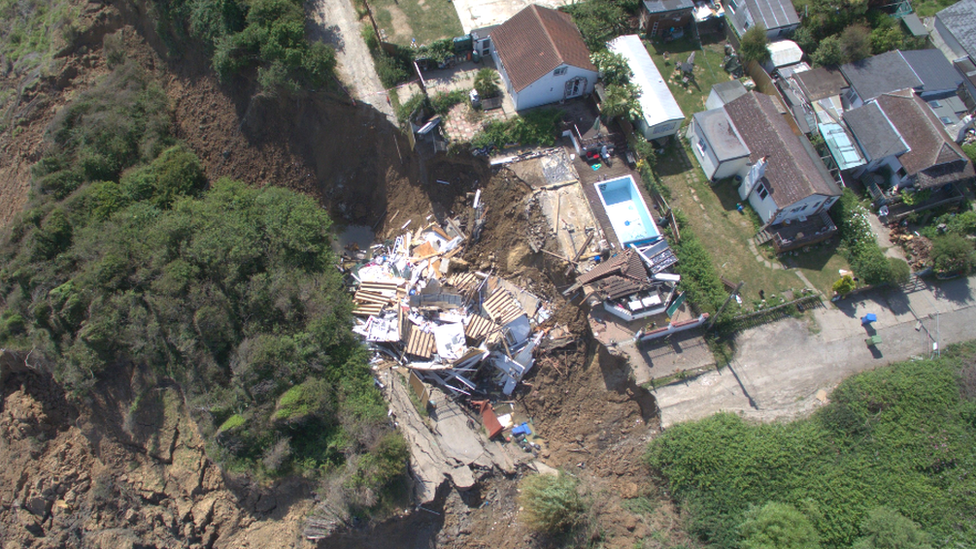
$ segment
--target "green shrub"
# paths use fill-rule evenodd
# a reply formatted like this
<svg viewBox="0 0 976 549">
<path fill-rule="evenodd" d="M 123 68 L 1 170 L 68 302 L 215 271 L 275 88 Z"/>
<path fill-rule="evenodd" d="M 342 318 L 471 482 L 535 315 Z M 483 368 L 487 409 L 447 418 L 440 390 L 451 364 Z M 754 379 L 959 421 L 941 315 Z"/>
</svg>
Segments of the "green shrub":
<svg viewBox="0 0 976 549">
<path fill-rule="evenodd" d="M 947 234 L 935 238 L 932 243 L 932 248 L 930 256 L 936 271 L 941 273 L 960 272 L 967 275 L 976 263 L 976 258 L 972 243 L 965 238 L 957 234 Z"/>
<path fill-rule="evenodd" d="M 500 148 L 510 144 L 518 144 L 524 146 L 542 145 L 549 146 L 555 144 L 556 134 L 556 123 L 562 117 L 562 112 L 556 109 L 543 109 L 530 112 L 523 116 L 517 116 L 507 120 L 493 120 L 487 123 L 479 133 L 474 136 L 471 143 L 476 147 L 482 147 L 493 145 Z"/>
<path fill-rule="evenodd" d="M 892 269 L 900 269 L 888 261 L 880 247 L 868 221 L 868 212 L 850 189 L 845 189 L 842 195 L 832 208 L 832 217 L 837 224 L 842 246 L 842 253 L 850 264 L 853 271 L 866 285 L 877 285 L 890 283 L 903 274 L 900 270 L 896 273 Z"/>
<path fill-rule="evenodd" d="M 219 426 L 218 431 L 221 432 L 231 431 L 244 425 L 245 424 L 245 420 L 243 416 L 239 414 L 232 415 L 225 421 Z"/>
<path fill-rule="evenodd" d="M 432 109 L 436 114 L 445 115 L 449 112 L 452 107 L 468 100 L 468 92 L 465 90 L 455 90 L 447 92 L 439 92 L 430 98 L 430 104 Z"/>
<path fill-rule="evenodd" d="M 888 258 L 888 267 L 891 277 L 891 282 L 895 284 L 906 284 L 911 278 L 911 268 L 907 262 L 898 258 Z"/>
<path fill-rule="evenodd" d="M 843 52 L 840 39 L 836 36 L 828 36 L 819 42 L 817 48 L 812 57 L 815 64 L 819 66 L 835 66 L 844 62 Z"/>
<path fill-rule="evenodd" d="M 920 530 L 916 523 L 897 512 L 887 508 L 881 507 L 870 511 L 861 525 L 862 536 L 854 545 L 853 549 L 933 549 L 926 534 Z"/>
<path fill-rule="evenodd" d="M 833 284 L 832 288 L 835 293 L 839 295 L 844 296 L 850 293 L 856 288 L 856 284 L 851 275 L 845 275 Z"/>
<path fill-rule="evenodd" d="M 674 249 L 679 260 L 675 269 L 682 277 L 680 286 L 687 295 L 688 300 L 701 312 L 714 315 L 728 295 L 725 291 L 711 258 L 707 250 L 696 235 L 683 228 L 680 242 L 676 244 Z"/>
<path fill-rule="evenodd" d="M 971 402 L 959 398 L 965 385 L 956 372 L 973 361 L 973 351 L 948 350 L 940 360 L 907 362 L 857 375 L 842 382 L 830 396 L 830 403 L 811 417 L 789 423 L 757 424 L 725 412 L 697 421 L 674 425 L 649 444 L 648 463 L 666 479 L 668 489 L 689 514 L 689 530 L 717 548 L 741 548 L 740 528 L 750 509 L 774 502 L 793 505 L 811 520 L 825 549 L 847 549 L 868 532 L 861 528 L 870 510 L 885 505 L 913 519 L 934 537 L 937 546 L 972 546 L 976 541 L 976 521 L 972 520 L 976 502 L 976 479 L 968 473 L 976 466 L 976 454 L 972 450 L 976 432 L 964 413 Z"/>
<path fill-rule="evenodd" d="M 759 508 L 755 508 L 745 513 L 744 520 L 739 529 L 742 540 L 740 544 L 740 549 L 820 549 L 819 536 L 810 519 L 791 505 L 774 502 L 770 502 Z"/>
<path fill-rule="evenodd" d="M 579 524 L 583 519 L 585 508 L 584 502 L 578 490 L 578 481 L 563 472 L 557 474 L 537 474 L 528 476 L 521 482 L 519 502 L 523 509 L 523 521 L 532 529 L 551 534 L 561 534 Z"/>
<path fill-rule="evenodd" d="M 761 63 L 769 59 L 770 54 L 768 48 L 769 41 L 767 35 L 765 27 L 760 24 L 751 26 L 744 34 L 741 39 L 741 45 L 738 53 L 743 63 L 754 61 Z"/>
<path fill-rule="evenodd" d="M 501 93 L 500 82 L 500 78 L 498 72 L 488 66 L 479 70 L 476 75 L 474 82 L 474 88 L 482 99 L 492 98 L 497 96 Z"/>
</svg>

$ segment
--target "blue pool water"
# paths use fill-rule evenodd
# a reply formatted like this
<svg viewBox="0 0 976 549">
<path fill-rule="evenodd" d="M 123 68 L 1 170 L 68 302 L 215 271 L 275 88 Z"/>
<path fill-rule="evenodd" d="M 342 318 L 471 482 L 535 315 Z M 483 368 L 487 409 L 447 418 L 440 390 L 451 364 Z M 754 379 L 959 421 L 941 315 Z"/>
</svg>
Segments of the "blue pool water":
<svg viewBox="0 0 976 549">
<path fill-rule="evenodd" d="M 622 247 L 626 248 L 631 244 L 640 245 L 656 240 L 660 235 L 647 207 L 636 186 L 634 179 L 630 176 L 626 176 L 596 184 L 604 207 Z"/>
</svg>

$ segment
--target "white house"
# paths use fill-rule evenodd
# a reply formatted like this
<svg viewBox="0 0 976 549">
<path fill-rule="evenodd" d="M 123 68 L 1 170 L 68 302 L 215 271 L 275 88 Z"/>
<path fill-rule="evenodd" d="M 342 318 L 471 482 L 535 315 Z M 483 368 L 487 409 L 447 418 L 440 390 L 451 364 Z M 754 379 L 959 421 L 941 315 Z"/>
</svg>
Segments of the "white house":
<svg viewBox="0 0 976 549">
<path fill-rule="evenodd" d="M 607 44 L 609 50 L 624 57 L 633 74 L 631 82 L 639 88 L 641 93 L 639 100 L 643 116 L 642 120 L 638 121 L 638 128 L 647 140 L 659 139 L 673 135 L 678 132 L 685 117 L 673 96 L 667 83 L 663 78 L 640 39 L 637 35 L 625 35 L 617 38 Z"/>
<path fill-rule="evenodd" d="M 708 177 L 714 180 L 737 176 L 741 178 L 738 190 L 740 198 L 747 200 L 765 224 L 769 226 L 806 221 L 807 217 L 826 212 L 842 193 L 806 138 L 795 135 L 768 95 L 750 92 L 728 103 L 724 107 L 696 114 L 688 133 L 694 154 Z"/>
<path fill-rule="evenodd" d="M 508 93 L 512 98 L 516 110 L 522 110 L 584 95 L 592 92 L 599 72 L 589 59 L 590 54 L 578 29 L 568 14 L 531 4 L 507 21 L 491 31 L 493 46 L 492 55 Z"/>
</svg>

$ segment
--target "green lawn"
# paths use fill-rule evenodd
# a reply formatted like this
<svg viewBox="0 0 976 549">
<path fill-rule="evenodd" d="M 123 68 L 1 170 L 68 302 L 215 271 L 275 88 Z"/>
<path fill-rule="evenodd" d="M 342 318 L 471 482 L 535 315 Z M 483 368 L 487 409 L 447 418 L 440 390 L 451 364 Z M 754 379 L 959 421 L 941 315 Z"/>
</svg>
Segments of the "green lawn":
<svg viewBox="0 0 976 549">
<path fill-rule="evenodd" d="M 742 296 L 746 307 L 759 298 L 759 291 L 763 290 L 767 297 L 789 290 L 798 290 L 807 286 L 790 268 L 797 268 L 819 290 L 827 296 L 831 295 L 830 287 L 838 277 L 837 269 L 850 268 L 836 252 L 836 238 L 831 245 L 819 245 L 807 252 L 776 258 L 768 248 L 759 248 L 760 257 L 775 267 L 770 267 L 758 259 L 749 243 L 757 231 L 754 215 L 748 208 L 741 214 L 735 206 L 740 202 L 736 188 L 733 184 L 721 182 L 713 186 L 708 183 L 691 153 L 681 145 L 672 143 L 658 158 L 654 170 L 670 191 L 672 207 L 684 213 L 689 227 L 700 239 L 709 252 L 719 275 L 734 283 L 745 281 Z"/>
<path fill-rule="evenodd" d="M 386 34 L 386 41 L 402 45 L 410 45 L 415 38 L 417 45 L 429 44 L 435 40 L 460 36 L 464 32 L 454 6 L 449 0 L 374 0 L 370 2 L 377 23 Z"/>
<path fill-rule="evenodd" d="M 658 42 L 645 42 L 649 53 L 663 76 L 668 81 L 671 91 L 686 117 L 690 117 L 694 113 L 704 110 L 704 103 L 714 84 L 729 81 L 730 75 L 723 69 L 724 53 L 724 41 L 715 41 L 705 42 L 700 50 L 695 41 L 688 36 L 668 43 Z M 686 61 L 692 51 L 696 51 L 693 74 L 694 78 L 687 86 L 682 83 L 680 77 L 674 77 L 677 66 Z M 669 54 L 669 60 L 664 59 L 664 52 Z"/>
</svg>

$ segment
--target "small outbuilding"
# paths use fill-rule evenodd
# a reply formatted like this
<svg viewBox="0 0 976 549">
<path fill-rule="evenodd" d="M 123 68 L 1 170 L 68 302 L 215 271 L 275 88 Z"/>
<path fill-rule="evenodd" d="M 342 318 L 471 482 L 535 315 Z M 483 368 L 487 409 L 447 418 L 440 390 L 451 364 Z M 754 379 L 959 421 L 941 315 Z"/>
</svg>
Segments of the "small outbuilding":
<svg viewBox="0 0 976 549">
<path fill-rule="evenodd" d="M 607 44 L 609 50 L 624 57 L 633 74 L 631 81 L 640 89 L 641 94 L 639 100 L 643 116 L 637 125 L 643 136 L 648 140 L 662 139 L 678 132 L 685 117 L 680 107 L 674 98 L 667 83 L 662 76 L 640 39 L 637 35 L 625 35 L 617 38 Z"/>
</svg>

